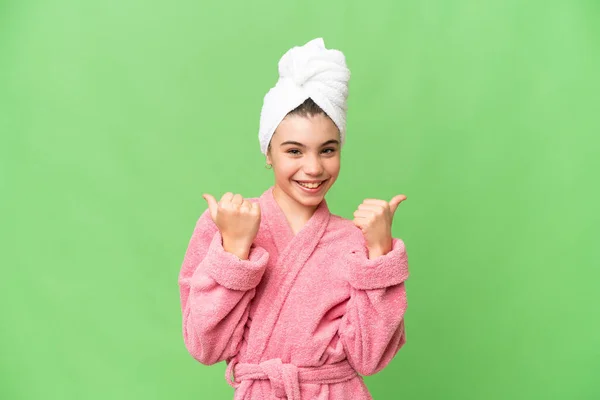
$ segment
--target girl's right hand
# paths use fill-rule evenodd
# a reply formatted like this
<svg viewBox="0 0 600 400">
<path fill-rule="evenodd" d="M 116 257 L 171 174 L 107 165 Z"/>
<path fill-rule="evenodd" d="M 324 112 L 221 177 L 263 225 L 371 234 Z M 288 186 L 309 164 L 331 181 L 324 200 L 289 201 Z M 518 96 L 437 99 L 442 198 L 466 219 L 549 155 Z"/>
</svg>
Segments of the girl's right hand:
<svg viewBox="0 0 600 400">
<path fill-rule="evenodd" d="M 261 215 L 260 207 L 258 202 L 254 203 L 244 199 L 240 194 L 234 194 L 229 192 L 224 194 L 219 203 L 211 194 L 204 194 L 203 198 L 207 201 L 211 218 L 217 226 L 223 238 L 223 246 L 225 250 L 236 255 L 241 259 L 248 259 L 250 248 L 259 230 Z"/>
</svg>

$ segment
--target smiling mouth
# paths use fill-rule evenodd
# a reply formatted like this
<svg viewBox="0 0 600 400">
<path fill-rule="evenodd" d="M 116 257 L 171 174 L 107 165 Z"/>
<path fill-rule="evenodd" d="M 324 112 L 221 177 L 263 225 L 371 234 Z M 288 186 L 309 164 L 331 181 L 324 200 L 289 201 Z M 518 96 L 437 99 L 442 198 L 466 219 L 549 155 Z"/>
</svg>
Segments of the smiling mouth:
<svg viewBox="0 0 600 400">
<path fill-rule="evenodd" d="M 297 183 L 301 186 L 308 189 L 316 189 L 320 187 L 326 180 L 318 182 L 314 182 L 308 183 L 310 182 L 306 182 L 294 181 Z"/>
</svg>

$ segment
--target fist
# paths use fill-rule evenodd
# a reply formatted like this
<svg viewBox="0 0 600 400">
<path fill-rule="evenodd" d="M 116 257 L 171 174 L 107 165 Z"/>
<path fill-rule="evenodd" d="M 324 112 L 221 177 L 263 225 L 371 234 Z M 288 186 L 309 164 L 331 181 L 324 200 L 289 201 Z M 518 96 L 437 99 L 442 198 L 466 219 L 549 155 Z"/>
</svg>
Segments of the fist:
<svg viewBox="0 0 600 400">
<path fill-rule="evenodd" d="M 211 218 L 217 226 L 223 238 L 223 246 L 225 250 L 236 255 L 241 259 L 247 259 L 252 244 L 259 230 L 261 215 L 260 207 L 258 203 L 252 203 L 244 198 L 239 194 L 234 194 L 229 192 L 224 194 L 219 202 L 210 194 L 204 194 L 203 198 L 207 201 Z"/>
<path fill-rule="evenodd" d="M 396 210 L 401 202 L 408 198 L 404 195 L 398 195 L 388 202 L 383 200 L 373 199 L 365 199 L 354 213 L 354 223 L 363 233 L 370 258 L 374 258 L 388 253 L 392 248 L 392 235 L 391 231 L 393 218 Z"/>
</svg>

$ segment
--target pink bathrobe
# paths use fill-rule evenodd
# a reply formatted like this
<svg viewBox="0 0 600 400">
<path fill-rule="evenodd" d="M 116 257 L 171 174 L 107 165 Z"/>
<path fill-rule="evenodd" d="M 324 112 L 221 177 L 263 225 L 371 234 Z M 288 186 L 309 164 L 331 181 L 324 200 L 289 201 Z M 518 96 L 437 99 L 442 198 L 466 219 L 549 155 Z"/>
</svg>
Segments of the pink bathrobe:
<svg viewBox="0 0 600 400">
<path fill-rule="evenodd" d="M 249 201 L 259 201 L 262 215 L 260 228 L 247 260 L 241 260 L 223 249 L 221 235 L 206 210 L 198 220 L 187 250 L 179 278 L 185 345 L 193 357 L 203 364 L 210 365 L 226 359 L 228 381 L 235 389 L 235 399 L 320 399 L 351 400 L 372 399 L 361 376 L 374 374 L 386 366 L 405 342 L 403 317 L 407 306 L 405 284 L 409 272 L 404 243 L 398 239 L 393 239 L 393 249 L 387 254 L 373 260 L 369 259 L 362 232 L 352 222 L 330 213 L 324 200 L 301 231 L 294 235 L 283 212 L 274 199 L 271 186 L 260 198 Z"/>
</svg>

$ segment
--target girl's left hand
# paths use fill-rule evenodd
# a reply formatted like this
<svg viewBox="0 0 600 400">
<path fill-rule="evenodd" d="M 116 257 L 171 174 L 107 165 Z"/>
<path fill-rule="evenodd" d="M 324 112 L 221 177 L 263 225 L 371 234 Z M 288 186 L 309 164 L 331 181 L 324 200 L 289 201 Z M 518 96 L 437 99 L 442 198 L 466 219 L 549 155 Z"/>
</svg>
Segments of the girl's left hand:
<svg viewBox="0 0 600 400">
<path fill-rule="evenodd" d="M 367 248 L 369 252 L 369 258 L 372 259 L 388 253 L 392 248 L 392 235 L 391 230 L 394 214 L 400 203 L 408 198 L 404 195 L 397 195 L 388 202 L 383 200 L 373 199 L 365 199 L 354 213 L 354 224 L 360 228 L 365 238 Z"/>
</svg>

